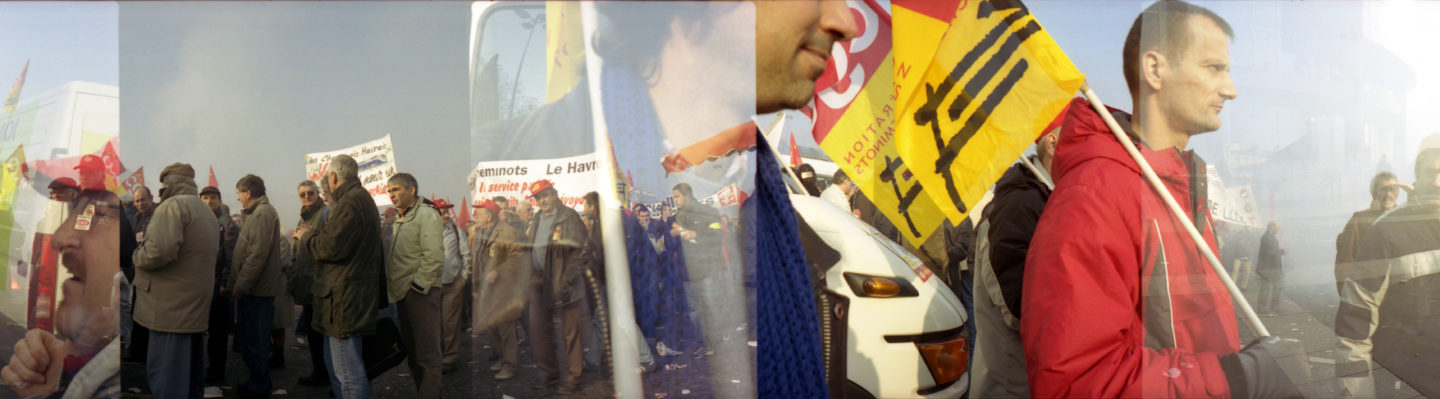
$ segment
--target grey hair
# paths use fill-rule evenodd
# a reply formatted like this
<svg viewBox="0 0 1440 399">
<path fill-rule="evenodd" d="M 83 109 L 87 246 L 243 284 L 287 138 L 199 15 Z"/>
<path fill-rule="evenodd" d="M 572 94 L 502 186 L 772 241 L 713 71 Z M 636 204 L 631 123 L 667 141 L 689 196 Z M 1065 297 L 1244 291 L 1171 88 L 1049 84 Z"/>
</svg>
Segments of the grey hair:
<svg viewBox="0 0 1440 399">
<path fill-rule="evenodd" d="M 298 184 L 297 189 L 302 188 L 308 187 L 318 192 L 320 189 L 316 183 L 312 181 L 308 180 L 303 180 Z"/>
<path fill-rule="evenodd" d="M 341 154 L 332 158 L 330 162 L 329 171 L 336 174 L 340 177 L 341 182 L 358 181 L 358 164 L 351 156 Z"/>
</svg>

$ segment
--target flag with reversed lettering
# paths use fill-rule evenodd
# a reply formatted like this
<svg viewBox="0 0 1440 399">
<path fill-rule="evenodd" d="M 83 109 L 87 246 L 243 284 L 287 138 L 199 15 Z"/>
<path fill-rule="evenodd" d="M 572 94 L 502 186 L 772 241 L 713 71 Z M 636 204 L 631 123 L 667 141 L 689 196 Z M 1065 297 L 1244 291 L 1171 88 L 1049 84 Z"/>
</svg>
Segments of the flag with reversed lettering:
<svg viewBox="0 0 1440 399">
<path fill-rule="evenodd" d="M 897 93 L 895 83 L 901 78 L 899 69 L 893 68 L 891 12 L 873 0 L 850 0 L 849 5 L 856 15 L 857 35 L 854 39 L 836 45 L 826 71 L 817 81 L 813 115 L 813 134 L 816 143 L 896 227 L 909 243 L 918 247 L 941 226 L 944 215 L 903 165 L 896 141 Z"/>
<path fill-rule="evenodd" d="M 1055 118 L 1083 84 L 1083 76 L 1025 6 L 1018 0 L 961 1 L 895 0 L 895 54 L 899 113 L 895 137 L 905 167 L 950 220 L 960 220 L 1014 161 L 1034 142 L 1045 126 Z"/>
</svg>

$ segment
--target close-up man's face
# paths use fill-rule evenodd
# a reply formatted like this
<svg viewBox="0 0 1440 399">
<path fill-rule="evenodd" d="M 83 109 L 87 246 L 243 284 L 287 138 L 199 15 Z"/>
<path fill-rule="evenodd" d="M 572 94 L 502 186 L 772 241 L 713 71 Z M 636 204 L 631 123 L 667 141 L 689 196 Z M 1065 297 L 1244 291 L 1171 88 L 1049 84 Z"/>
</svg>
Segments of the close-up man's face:
<svg viewBox="0 0 1440 399">
<path fill-rule="evenodd" d="M 138 190 L 134 192 L 134 203 L 139 212 L 143 214 L 148 214 L 152 211 L 154 204 L 153 204 L 151 195 L 147 192 L 143 190 Z"/>
<path fill-rule="evenodd" d="M 394 183 L 389 183 L 387 187 L 387 192 L 392 203 L 398 208 L 408 208 L 412 206 L 415 200 L 416 191 L 416 187 L 407 187 L 402 184 Z"/>
<path fill-rule="evenodd" d="M 119 332 L 118 303 L 112 302 L 112 292 L 115 287 L 115 276 L 119 269 L 119 239 L 120 221 L 123 215 L 118 197 L 112 194 L 87 194 L 78 199 L 71 214 L 56 232 L 51 245 L 61 257 L 63 265 L 73 276 L 62 283 L 64 298 L 59 305 L 56 317 L 58 333 L 68 337 L 81 353 L 95 353 Z"/>
<path fill-rule="evenodd" d="M 211 194 L 205 194 L 200 196 L 202 200 L 212 211 L 216 211 L 220 209 L 222 204 L 221 199 L 219 195 Z"/>
<path fill-rule="evenodd" d="M 320 197 L 317 190 L 309 186 L 303 186 L 298 189 L 297 194 L 301 202 L 303 207 L 310 207 L 320 202 Z"/>
<path fill-rule="evenodd" d="M 1203 16 L 1191 15 L 1188 20 L 1186 29 L 1189 33 L 1189 44 L 1175 52 L 1176 57 L 1167 57 L 1168 67 L 1161 69 L 1162 87 L 1157 91 L 1161 110 L 1172 127 L 1187 134 L 1197 134 L 1219 130 L 1221 122 L 1219 115 L 1226 102 L 1237 97 L 1234 83 L 1230 76 L 1229 39 L 1221 28 L 1212 20 Z"/>
<path fill-rule="evenodd" d="M 824 72 L 834 43 L 847 40 L 855 35 L 857 30 L 853 15 L 845 1 L 835 0 L 797 0 L 793 1 L 756 1 L 756 113 L 768 113 L 786 109 L 797 109 L 806 105 L 814 94 L 815 82 Z"/>
<path fill-rule="evenodd" d="M 643 227 L 648 227 L 650 220 L 650 216 L 648 211 L 642 210 L 636 213 L 638 220 Z"/>
</svg>

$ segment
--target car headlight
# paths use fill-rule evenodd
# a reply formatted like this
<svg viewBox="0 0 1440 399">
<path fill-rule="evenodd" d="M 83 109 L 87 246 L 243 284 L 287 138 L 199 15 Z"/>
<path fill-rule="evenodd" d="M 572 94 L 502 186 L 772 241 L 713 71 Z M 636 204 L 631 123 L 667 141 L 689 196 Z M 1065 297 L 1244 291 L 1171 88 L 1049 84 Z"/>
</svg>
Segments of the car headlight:
<svg viewBox="0 0 1440 399">
<path fill-rule="evenodd" d="M 869 275 L 851 272 L 847 272 L 842 274 L 854 294 L 858 297 L 874 297 L 878 298 L 901 297 L 918 297 L 918 292 L 910 282 L 901 278 Z"/>
<path fill-rule="evenodd" d="M 944 385 L 959 379 L 967 370 L 968 347 L 966 338 L 962 333 L 940 341 L 922 342 L 916 342 L 917 347 L 930 371 L 937 385 Z"/>
</svg>

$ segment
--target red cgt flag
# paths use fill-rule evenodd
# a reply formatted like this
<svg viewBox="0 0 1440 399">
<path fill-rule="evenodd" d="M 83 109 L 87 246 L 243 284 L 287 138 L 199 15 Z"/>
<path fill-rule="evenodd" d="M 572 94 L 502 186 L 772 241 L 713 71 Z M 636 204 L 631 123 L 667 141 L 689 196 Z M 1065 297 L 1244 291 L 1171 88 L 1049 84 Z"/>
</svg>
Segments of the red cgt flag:
<svg viewBox="0 0 1440 399">
<path fill-rule="evenodd" d="M 208 182 L 209 186 L 219 187 L 218 179 L 217 179 L 213 169 L 213 165 L 209 167 L 209 178 Z"/>
</svg>

